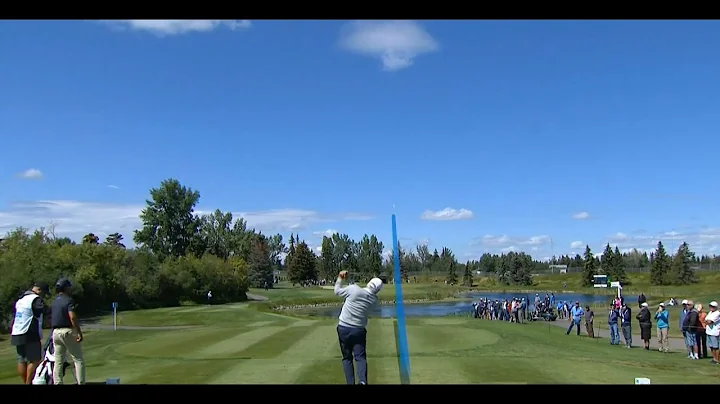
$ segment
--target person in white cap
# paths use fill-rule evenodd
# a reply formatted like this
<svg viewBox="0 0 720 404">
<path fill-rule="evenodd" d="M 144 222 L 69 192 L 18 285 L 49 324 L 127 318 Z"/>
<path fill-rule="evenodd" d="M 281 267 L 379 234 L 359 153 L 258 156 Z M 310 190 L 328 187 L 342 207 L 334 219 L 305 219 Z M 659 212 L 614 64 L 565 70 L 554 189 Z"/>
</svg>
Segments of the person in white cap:
<svg viewBox="0 0 720 404">
<path fill-rule="evenodd" d="M 718 302 L 714 301 L 709 303 L 710 312 L 705 317 L 707 344 L 711 351 L 712 359 L 711 363 L 716 364 L 720 363 L 719 353 L 720 347 L 720 312 L 718 309 Z"/>
<path fill-rule="evenodd" d="M 659 347 L 658 350 L 665 353 L 669 352 L 669 342 L 668 338 L 669 324 L 669 312 L 665 308 L 665 303 L 660 303 L 654 317 L 656 321 L 657 327 L 657 334 Z"/>
<path fill-rule="evenodd" d="M 342 283 L 347 277 L 347 271 L 340 271 L 334 287 L 334 293 L 338 296 L 345 298 L 339 318 L 337 330 L 342 357 L 342 365 L 347 384 L 355 384 L 355 370 L 354 363 L 356 364 L 359 383 L 364 385 L 368 384 L 368 376 L 366 352 L 367 338 L 367 332 L 366 328 L 370 311 L 380 303 L 377 295 L 382 288 L 383 282 L 378 278 L 372 278 L 365 288 L 352 284 L 342 288 Z"/>
<path fill-rule="evenodd" d="M 645 350 L 649 350 L 651 335 L 651 329 L 652 325 L 651 320 L 651 315 L 649 310 L 649 306 L 647 302 L 640 303 L 640 310 L 636 316 L 639 322 L 641 339 L 643 341 Z"/>
</svg>

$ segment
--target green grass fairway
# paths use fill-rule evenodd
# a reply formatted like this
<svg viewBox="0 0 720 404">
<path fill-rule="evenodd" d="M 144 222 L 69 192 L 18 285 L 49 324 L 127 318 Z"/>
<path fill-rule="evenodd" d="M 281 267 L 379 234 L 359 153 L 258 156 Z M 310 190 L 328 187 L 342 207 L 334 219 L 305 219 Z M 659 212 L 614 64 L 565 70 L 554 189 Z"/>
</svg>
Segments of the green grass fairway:
<svg viewBox="0 0 720 404">
<path fill-rule="evenodd" d="M 163 326 L 175 324 L 203 324 L 196 328 L 166 331 L 135 330 L 103 331 L 87 331 L 85 345 L 88 381 L 101 381 L 109 377 L 120 377 L 122 384 L 137 383 L 343 383 L 335 321 L 303 319 L 256 311 L 251 303 L 220 306 L 202 306 L 140 311 L 124 314 L 122 324 Z M 607 341 L 566 336 L 563 329 L 542 324 L 519 325 L 455 317 L 408 319 L 408 329 L 413 383 L 633 383 L 635 377 L 649 377 L 653 383 L 691 383 L 698 380 L 719 380 L 720 368 L 705 361 L 689 361 L 680 353 L 663 354 L 636 349 L 630 350 L 608 346 Z M 373 319 L 368 327 L 368 347 L 370 383 L 399 383 L 392 319 Z M 0 347 L 0 383 L 17 383 L 14 349 L 5 340 Z"/>
</svg>

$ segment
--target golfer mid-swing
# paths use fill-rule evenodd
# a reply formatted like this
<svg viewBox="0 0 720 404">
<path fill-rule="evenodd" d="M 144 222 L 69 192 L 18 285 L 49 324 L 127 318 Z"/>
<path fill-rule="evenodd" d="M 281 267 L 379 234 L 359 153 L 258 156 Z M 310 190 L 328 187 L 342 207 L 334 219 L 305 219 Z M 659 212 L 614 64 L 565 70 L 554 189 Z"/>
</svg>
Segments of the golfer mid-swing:
<svg viewBox="0 0 720 404">
<path fill-rule="evenodd" d="M 359 384 L 367 384 L 368 379 L 367 374 L 366 343 L 367 332 L 366 327 L 370 310 L 379 303 L 377 295 L 382 288 L 382 279 L 372 278 L 365 288 L 352 284 L 342 288 L 342 282 L 347 276 L 347 271 L 340 271 L 333 292 L 338 296 L 345 298 L 339 318 L 337 330 L 342 357 L 342 364 L 347 384 L 355 384 L 355 370 L 353 364 L 353 358 L 357 366 Z"/>
</svg>

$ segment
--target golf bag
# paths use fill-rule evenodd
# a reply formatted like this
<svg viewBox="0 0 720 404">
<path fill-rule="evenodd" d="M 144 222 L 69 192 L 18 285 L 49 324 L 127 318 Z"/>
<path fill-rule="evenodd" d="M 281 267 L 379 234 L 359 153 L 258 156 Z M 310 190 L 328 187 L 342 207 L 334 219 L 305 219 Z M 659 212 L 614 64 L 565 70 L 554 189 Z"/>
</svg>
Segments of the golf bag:
<svg viewBox="0 0 720 404">
<path fill-rule="evenodd" d="M 45 355 L 43 360 L 37 368 L 32 383 L 34 385 L 50 385 L 54 384 L 53 377 L 53 373 L 55 369 L 55 365 L 54 346 L 51 335 L 46 343 L 44 351 Z M 67 368 L 71 364 L 64 362 L 60 371 L 64 374 Z"/>
</svg>

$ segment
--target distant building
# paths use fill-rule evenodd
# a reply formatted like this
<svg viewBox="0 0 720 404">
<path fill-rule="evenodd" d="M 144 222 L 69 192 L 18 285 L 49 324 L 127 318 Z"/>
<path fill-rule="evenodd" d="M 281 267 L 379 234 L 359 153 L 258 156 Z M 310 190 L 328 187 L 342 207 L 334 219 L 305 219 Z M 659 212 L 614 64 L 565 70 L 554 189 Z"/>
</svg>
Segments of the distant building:
<svg viewBox="0 0 720 404">
<path fill-rule="evenodd" d="M 552 273 L 558 272 L 561 273 L 567 273 L 567 270 L 568 266 L 566 265 L 549 265 L 549 268 Z"/>
</svg>

